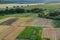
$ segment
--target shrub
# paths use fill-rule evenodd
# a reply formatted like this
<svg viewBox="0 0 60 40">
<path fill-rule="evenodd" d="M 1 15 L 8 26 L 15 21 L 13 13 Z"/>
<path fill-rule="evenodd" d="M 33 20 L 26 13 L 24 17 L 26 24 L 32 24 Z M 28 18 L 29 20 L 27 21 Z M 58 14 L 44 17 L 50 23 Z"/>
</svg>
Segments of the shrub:
<svg viewBox="0 0 60 40">
<path fill-rule="evenodd" d="M 16 7 L 19 8 L 19 6 Z"/>
</svg>

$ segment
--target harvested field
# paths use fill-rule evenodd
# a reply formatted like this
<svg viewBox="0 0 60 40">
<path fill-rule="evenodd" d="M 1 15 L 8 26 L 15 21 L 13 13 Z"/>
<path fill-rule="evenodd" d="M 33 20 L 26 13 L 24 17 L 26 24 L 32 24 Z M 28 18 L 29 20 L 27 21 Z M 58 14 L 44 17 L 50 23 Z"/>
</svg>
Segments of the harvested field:
<svg viewBox="0 0 60 40">
<path fill-rule="evenodd" d="M 52 40 L 57 40 L 56 35 L 56 33 L 55 28 L 43 28 L 42 37 L 43 38 L 50 38 Z"/>
<path fill-rule="evenodd" d="M 42 38 L 50 38 L 52 40 L 60 40 L 60 28 L 45 28 L 43 29 Z"/>
<path fill-rule="evenodd" d="M 33 20 L 31 24 L 33 26 L 38 26 L 47 27 L 45 28 L 49 27 L 49 28 L 53 27 L 52 24 L 52 20 L 50 19 L 41 18 L 37 18 Z"/>
<path fill-rule="evenodd" d="M 56 34 L 56 36 L 57 40 L 60 40 L 60 28 L 55 28 Z"/>
</svg>

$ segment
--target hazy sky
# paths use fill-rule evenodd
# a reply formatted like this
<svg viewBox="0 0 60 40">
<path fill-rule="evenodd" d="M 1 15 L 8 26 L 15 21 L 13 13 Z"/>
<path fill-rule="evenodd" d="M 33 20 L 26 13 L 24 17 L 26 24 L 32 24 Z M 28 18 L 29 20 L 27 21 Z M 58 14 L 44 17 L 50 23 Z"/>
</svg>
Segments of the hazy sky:
<svg viewBox="0 0 60 40">
<path fill-rule="evenodd" d="M 60 0 L 7 0 L 10 1 L 26 1 L 37 2 L 47 2 L 58 1 L 59 3 Z M 2 1 L 3 1 L 4 0 L 2 0 Z"/>
<path fill-rule="evenodd" d="M 45 2 L 57 1 L 60 1 L 60 0 L 45 0 Z"/>
</svg>

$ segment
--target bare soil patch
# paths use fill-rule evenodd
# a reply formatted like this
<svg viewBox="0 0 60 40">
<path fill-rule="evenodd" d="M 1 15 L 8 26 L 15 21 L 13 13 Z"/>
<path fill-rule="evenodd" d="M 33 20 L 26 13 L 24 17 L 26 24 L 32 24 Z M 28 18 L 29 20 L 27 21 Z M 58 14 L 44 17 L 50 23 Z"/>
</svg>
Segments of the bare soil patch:
<svg viewBox="0 0 60 40">
<path fill-rule="evenodd" d="M 50 38 L 52 40 L 57 40 L 56 35 L 57 37 L 55 28 L 43 28 L 42 37 L 43 38 Z"/>
<path fill-rule="evenodd" d="M 60 40 L 60 28 L 55 28 L 56 34 L 56 36 L 57 40 Z"/>
<path fill-rule="evenodd" d="M 49 27 L 49 28 L 53 27 L 52 24 L 52 20 L 50 19 L 41 18 L 37 18 L 33 20 L 31 24 L 33 26 L 38 26 L 47 27 L 45 28 Z"/>
</svg>

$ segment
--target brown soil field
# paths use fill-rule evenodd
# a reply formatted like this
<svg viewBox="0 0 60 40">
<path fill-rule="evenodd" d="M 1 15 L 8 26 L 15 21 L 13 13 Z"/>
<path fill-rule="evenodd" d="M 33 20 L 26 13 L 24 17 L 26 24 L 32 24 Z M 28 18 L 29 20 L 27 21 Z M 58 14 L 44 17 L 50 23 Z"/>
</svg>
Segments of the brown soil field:
<svg viewBox="0 0 60 40">
<path fill-rule="evenodd" d="M 0 34 L 8 29 L 10 26 L 0 26 Z"/>
<path fill-rule="evenodd" d="M 43 38 L 50 38 L 52 40 L 57 40 L 57 36 L 56 38 L 57 35 L 55 29 L 56 28 L 43 28 L 42 37 Z"/>
<path fill-rule="evenodd" d="M 29 25 L 30 21 L 31 23 L 32 18 L 21 18 L 19 19 L 13 23 L 12 24 L 12 25 L 8 27 L 8 29 L 4 26 L 8 26 L 7 25 L 3 25 L 3 28 L 0 29 L 3 30 L 4 30 L 5 27 L 6 29 L 6 30 L 0 34 L 0 40 L 15 40 L 18 35 L 19 34 L 24 30 L 27 25 Z"/>
<path fill-rule="evenodd" d="M 57 36 L 56 35 L 57 40 L 60 40 L 60 28 L 55 28 L 56 32 L 56 34 Z"/>
<path fill-rule="evenodd" d="M 45 28 L 49 28 L 53 27 L 52 24 L 52 20 L 50 19 L 41 18 L 38 18 L 34 19 L 30 25 L 35 26 L 41 26 Z"/>
<path fill-rule="evenodd" d="M 0 34 L 0 40 L 3 40 L 3 38 L 10 34 L 12 32 L 17 28 L 13 27 L 15 28 L 11 27 L 9 27 L 8 29 Z"/>
</svg>

